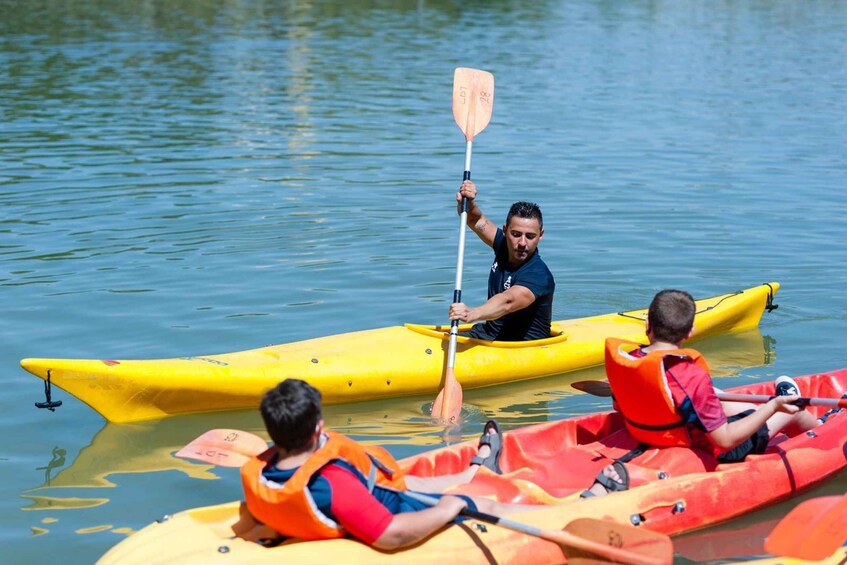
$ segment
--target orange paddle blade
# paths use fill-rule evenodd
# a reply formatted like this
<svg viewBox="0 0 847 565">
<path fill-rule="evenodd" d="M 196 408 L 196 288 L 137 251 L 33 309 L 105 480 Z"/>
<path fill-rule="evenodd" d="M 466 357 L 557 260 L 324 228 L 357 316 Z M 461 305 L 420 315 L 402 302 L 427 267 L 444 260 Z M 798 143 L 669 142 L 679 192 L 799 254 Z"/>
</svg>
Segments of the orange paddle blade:
<svg viewBox="0 0 847 565">
<path fill-rule="evenodd" d="M 847 494 L 842 496 L 832 496 L 816 498 L 804 501 L 791 510 L 777 525 L 765 541 L 764 547 L 770 554 L 809 560 L 822 560 L 833 554 L 847 539 Z"/>
<path fill-rule="evenodd" d="M 616 562 L 649 565 L 666 565 L 673 562 L 673 544 L 668 536 L 630 525 L 618 523 L 613 521 L 590 518 L 582 518 L 571 521 L 561 532 L 544 532 L 543 537 L 559 543 L 568 558 L 568 563 L 598 563 L 611 561 Z M 548 538 L 546 534 L 556 534 L 556 540 Z"/>
<path fill-rule="evenodd" d="M 230 429 L 214 429 L 206 432 L 191 442 L 176 453 L 177 457 L 193 459 L 220 466 L 229 467 L 240 467 L 252 457 L 261 453 L 267 449 L 268 445 L 262 438 L 252 433 Z"/>
<path fill-rule="evenodd" d="M 433 404 L 432 413 L 432 417 L 438 419 L 443 423 L 455 423 L 460 416 L 463 399 L 463 391 L 461 385 L 457 380 L 453 369 L 448 367 L 445 373 L 445 386 L 439 393 Z"/>
<path fill-rule="evenodd" d="M 490 121 L 493 109 L 494 93 L 494 78 L 491 73 L 475 69 L 459 67 L 455 69 L 453 91 L 453 111 L 454 117 L 460 129 L 464 132 L 466 140 L 470 141 L 486 127 Z"/>
</svg>

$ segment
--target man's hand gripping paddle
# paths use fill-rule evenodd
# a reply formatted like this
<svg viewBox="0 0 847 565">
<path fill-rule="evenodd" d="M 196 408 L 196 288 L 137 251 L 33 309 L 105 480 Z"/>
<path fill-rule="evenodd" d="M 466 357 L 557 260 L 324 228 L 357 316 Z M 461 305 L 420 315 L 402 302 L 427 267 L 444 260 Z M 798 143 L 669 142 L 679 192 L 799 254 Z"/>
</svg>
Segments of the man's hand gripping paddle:
<svg viewBox="0 0 847 565">
<path fill-rule="evenodd" d="M 574 520 L 561 530 L 548 530 L 465 508 L 461 513 L 467 517 L 544 539 L 559 545 L 570 563 L 598 563 L 613 562 L 640 565 L 663 565 L 672 563 L 673 550 L 671 539 L 664 535 L 626 524 L 591 518 L 582 518 Z M 230 429 L 215 429 L 202 434 L 175 454 L 179 457 L 188 458 L 225 467 L 239 467 L 251 457 L 264 451 L 268 444 L 260 437 L 249 432 Z M 422 494 L 409 492 L 410 496 L 430 505 L 437 504 L 437 499 Z"/>
<path fill-rule="evenodd" d="M 493 108 L 494 92 L 494 77 L 490 72 L 467 68 L 457 68 L 454 74 L 453 97 L 452 105 L 454 117 L 466 140 L 465 163 L 463 180 L 470 180 L 470 172 L 473 138 L 489 124 Z M 459 322 L 455 319 L 451 324 L 447 361 L 444 379 L 444 387 L 437 396 L 432 409 L 432 417 L 445 424 L 455 423 L 459 418 L 461 411 L 463 391 L 455 375 L 454 369 Z M 453 303 L 461 302 L 461 291 L 468 202 L 463 197 L 460 223 L 458 255 Z"/>
</svg>

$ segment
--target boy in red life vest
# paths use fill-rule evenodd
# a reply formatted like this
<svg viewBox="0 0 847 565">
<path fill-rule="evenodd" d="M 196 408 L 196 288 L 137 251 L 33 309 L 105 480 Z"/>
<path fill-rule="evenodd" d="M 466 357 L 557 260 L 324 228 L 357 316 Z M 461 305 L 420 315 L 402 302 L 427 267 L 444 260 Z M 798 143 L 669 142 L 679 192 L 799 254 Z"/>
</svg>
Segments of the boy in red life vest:
<svg viewBox="0 0 847 565">
<path fill-rule="evenodd" d="M 348 534 L 380 549 L 392 550 L 419 542 L 457 518 L 465 507 L 497 515 L 528 509 L 533 507 L 504 504 L 484 498 L 430 494 L 439 501 L 431 507 L 409 496 L 409 488 L 419 492 L 438 493 L 452 486 L 469 482 L 482 464 L 497 470 L 500 448 L 499 429 L 493 421 L 488 423 L 480 443 L 480 452 L 466 471 L 457 475 L 429 478 L 404 476 L 398 464 L 385 449 L 365 445 L 323 428 L 320 392 L 303 380 L 287 379 L 265 394 L 261 403 L 261 413 L 274 446 L 246 463 L 241 472 L 247 507 L 253 517 L 284 536 L 310 540 L 339 538 Z"/>
<path fill-rule="evenodd" d="M 692 349 L 681 349 L 681 343 L 691 337 L 696 309 L 693 298 L 687 292 L 676 290 L 663 290 L 655 296 L 649 307 L 646 328 L 649 346 L 609 338 L 606 342 L 606 371 L 618 408 L 625 417 L 628 430 L 636 439 L 653 446 L 693 446 L 711 452 L 721 464 L 741 461 L 750 453 L 764 453 L 770 439 L 779 432 L 794 435 L 816 427 L 820 423 L 814 416 L 791 403 L 799 398 L 797 384 L 787 377 L 777 379 L 776 396 L 763 405 L 735 402 L 722 402 L 717 398 L 707 365 L 701 354 Z"/>
</svg>

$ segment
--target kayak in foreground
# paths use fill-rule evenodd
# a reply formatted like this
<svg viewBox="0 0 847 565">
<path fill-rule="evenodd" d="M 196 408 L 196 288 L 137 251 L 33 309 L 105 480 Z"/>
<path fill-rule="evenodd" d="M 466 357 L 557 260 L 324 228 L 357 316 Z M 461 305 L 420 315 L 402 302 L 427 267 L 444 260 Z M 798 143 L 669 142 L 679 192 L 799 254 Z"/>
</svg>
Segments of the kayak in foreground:
<svg viewBox="0 0 847 565">
<path fill-rule="evenodd" d="M 321 391 L 324 405 L 436 393 L 440 387 L 445 367 L 449 326 L 408 325 L 353 332 L 225 354 L 154 360 L 23 359 L 20 365 L 29 372 L 70 393 L 113 422 L 131 422 L 182 414 L 257 407 L 262 393 L 287 377 L 303 379 Z M 559 374 L 602 364 L 604 340 L 608 335 L 634 340 L 643 339 L 646 309 L 554 322 L 551 338 L 521 342 L 494 342 L 458 337 L 457 377 L 463 387 L 469 389 Z M 779 288 L 779 283 L 769 283 L 742 291 L 698 300 L 694 338 L 755 327 Z"/>
<path fill-rule="evenodd" d="M 632 488 L 627 491 L 580 500 L 578 495 L 609 460 L 621 457 L 638 445 L 625 431 L 620 413 L 606 412 L 529 426 L 505 432 L 500 464 L 505 474 L 496 475 L 482 468 L 471 484 L 454 489 L 463 493 L 492 497 L 504 502 L 542 505 L 538 510 L 508 516 L 510 520 L 549 530 L 559 530 L 578 518 L 594 518 L 635 525 L 669 535 L 684 533 L 722 522 L 793 496 L 826 480 L 847 466 L 847 412 L 833 416 L 815 430 L 791 438 L 778 434 L 763 455 L 751 455 L 743 463 L 719 464 L 707 453 L 681 447 L 648 449 L 627 463 Z M 239 501 L 180 512 L 142 529 L 107 552 L 100 561 L 103 565 L 126 563 L 279 563 L 339 560 L 345 562 L 388 563 L 561 563 L 565 559 L 559 546 L 544 540 L 473 520 L 449 527 L 412 548 L 386 554 L 351 539 L 305 542 L 292 539 L 268 548 L 238 536 L 256 526 Z M 405 472 L 427 477 L 454 473 L 466 468 L 477 449 L 475 440 L 415 455 L 402 461 Z M 796 378 L 802 395 L 837 399 L 847 387 L 847 368 L 831 373 Z M 770 395 L 774 385 L 770 382 L 734 388 L 732 392 Z M 810 406 L 809 411 L 819 416 L 826 408 Z"/>
</svg>

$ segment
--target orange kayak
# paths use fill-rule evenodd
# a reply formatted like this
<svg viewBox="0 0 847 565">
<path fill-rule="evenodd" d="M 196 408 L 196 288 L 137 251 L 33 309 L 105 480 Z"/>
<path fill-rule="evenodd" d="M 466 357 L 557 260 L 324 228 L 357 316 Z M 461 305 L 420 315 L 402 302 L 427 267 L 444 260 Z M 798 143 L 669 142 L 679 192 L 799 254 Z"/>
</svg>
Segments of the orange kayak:
<svg viewBox="0 0 847 565">
<path fill-rule="evenodd" d="M 808 433 L 794 437 L 776 436 L 765 454 L 750 456 L 743 463 L 719 464 L 707 454 L 686 448 L 649 449 L 628 463 L 631 490 L 582 500 L 577 497 L 605 464 L 627 453 L 637 445 L 625 430 L 619 413 L 605 412 L 534 425 L 505 432 L 500 464 L 505 474 L 497 475 L 482 468 L 472 483 L 455 489 L 464 493 L 487 496 L 506 502 L 540 505 L 538 510 L 511 515 L 509 519 L 545 529 L 560 529 L 579 517 L 599 518 L 629 524 L 670 535 L 700 529 L 789 498 L 828 479 L 847 466 L 847 410 Z M 310 542 L 291 540 L 270 549 L 234 536 L 233 527 L 239 520 L 239 502 L 183 511 L 139 531 L 110 550 L 100 563 L 221 563 L 304 562 L 310 560 L 379 563 L 433 563 L 437 562 L 490 563 L 561 563 L 564 559 L 560 546 L 531 536 L 473 520 L 446 528 L 419 545 L 399 552 L 383 553 L 351 539 Z M 407 472 L 423 477 L 453 473 L 465 469 L 476 450 L 474 440 L 417 455 L 402 461 Z M 847 369 L 797 378 L 803 396 L 838 398 L 847 388 Z M 770 381 L 732 389 L 737 393 L 772 394 L 773 385 Z M 812 406 L 807 409 L 817 416 L 827 408 Z"/>
</svg>

